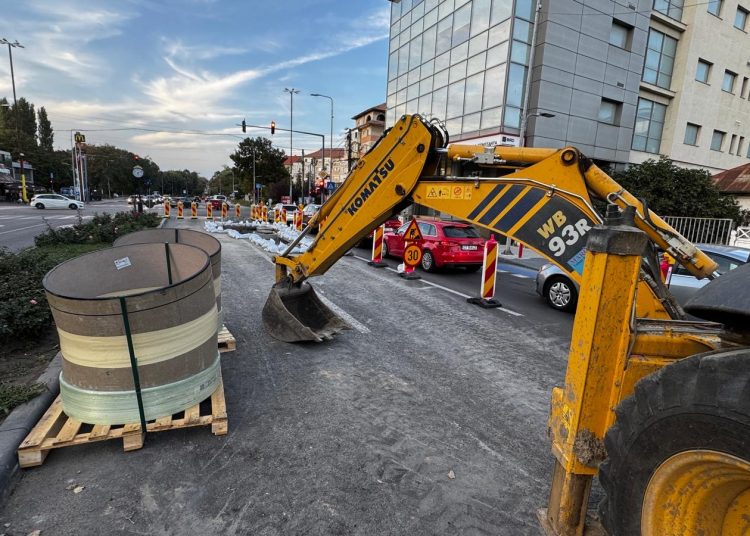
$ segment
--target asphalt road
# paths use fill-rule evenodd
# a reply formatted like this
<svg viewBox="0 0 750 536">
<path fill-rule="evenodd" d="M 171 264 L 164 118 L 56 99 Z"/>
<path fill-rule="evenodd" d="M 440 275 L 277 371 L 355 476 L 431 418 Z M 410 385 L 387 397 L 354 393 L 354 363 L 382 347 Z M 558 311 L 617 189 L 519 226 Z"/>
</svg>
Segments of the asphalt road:
<svg viewBox="0 0 750 536">
<path fill-rule="evenodd" d="M 54 228 L 62 226 L 75 224 L 78 220 L 79 216 L 77 212 L 69 209 L 52 209 L 40 210 L 30 206 L 21 204 L 0 203 L 0 247 L 5 247 L 13 251 L 33 246 L 35 236 L 44 232 L 50 226 Z M 87 203 L 80 216 L 83 220 L 90 219 L 96 213 L 113 213 L 128 210 L 129 206 L 124 198 Z"/>
<path fill-rule="evenodd" d="M 23 471 L 21 480 L 0 511 L 0 522 L 6 535 L 43 534 L 75 535 L 114 534 L 327 535 L 540 534 L 534 511 L 546 503 L 553 460 L 545 432 L 551 387 L 563 382 L 572 316 L 550 310 L 533 292 L 533 280 L 501 272 L 498 297 L 508 309 L 484 310 L 465 302 L 472 283 L 469 274 L 428 274 L 423 280 L 405 281 L 388 269 L 374 269 L 357 257 L 344 257 L 314 283 L 317 292 L 350 321 L 354 328 L 323 344 L 290 345 L 270 338 L 261 326 L 261 311 L 274 277 L 270 256 L 247 242 L 218 235 L 222 242 L 222 290 L 226 324 L 237 339 L 237 352 L 221 355 L 229 419 L 229 435 L 215 438 L 207 428 L 149 434 L 144 449 L 125 454 L 117 440 L 53 451 L 42 467 Z M 71 483 L 85 488 L 74 494 Z"/>
</svg>

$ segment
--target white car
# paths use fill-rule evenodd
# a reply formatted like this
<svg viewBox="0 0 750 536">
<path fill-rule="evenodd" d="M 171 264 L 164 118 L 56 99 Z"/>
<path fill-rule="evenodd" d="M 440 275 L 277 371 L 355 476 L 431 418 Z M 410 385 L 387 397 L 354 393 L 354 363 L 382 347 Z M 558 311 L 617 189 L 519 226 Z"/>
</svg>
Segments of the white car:
<svg viewBox="0 0 750 536">
<path fill-rule="evenodd" d="M 36 207 L 38 209 L 42 209 L 51 208 L 49 209 L 59 208 L 63 209 L 68 208 L 73 210 L 84 209 L 84 203 L 80 201 L 63 196 L 59 194 L 39 194 L 34 196 L 33 196 L 30 202 L 30 206 Z"/>
</svg>

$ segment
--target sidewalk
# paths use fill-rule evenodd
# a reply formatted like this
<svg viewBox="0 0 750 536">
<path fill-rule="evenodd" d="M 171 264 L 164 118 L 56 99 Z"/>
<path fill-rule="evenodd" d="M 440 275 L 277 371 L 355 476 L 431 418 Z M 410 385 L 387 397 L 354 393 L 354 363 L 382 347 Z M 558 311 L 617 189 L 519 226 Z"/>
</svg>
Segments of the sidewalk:
<svg viewBox="0 0 750 536">
<path fill-rule="evenodd" d="M 499 245 L 498 262 L 508 264 L 519 266 L 537 271 L 541 266 L 550 262 L 549 260 L 529 248 L 525 247 L 523 249 L 521 259 L 518 255 L 519 247 L 515 245 L 510 247 L 511 254 L 506 254 L 506 246 L 504 242 Z"/>
</svg>

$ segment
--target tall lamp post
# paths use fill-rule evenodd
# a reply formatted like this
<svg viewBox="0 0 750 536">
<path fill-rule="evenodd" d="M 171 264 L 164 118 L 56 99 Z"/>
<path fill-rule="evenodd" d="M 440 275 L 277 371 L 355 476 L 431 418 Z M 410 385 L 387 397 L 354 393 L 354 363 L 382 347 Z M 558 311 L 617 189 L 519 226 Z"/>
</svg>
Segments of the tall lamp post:
<svg viewBox="0 0 750 536">
<path fill-rule="evenodd" d="M 5 38 L 0 38 L 0 44 L 6 44 L 8 47 L 10 66 L 14 104 L 16 120 L 16 128 L 17 152 L 20 158 L 21 149 L 20 138 L 20 132 L 19 128 L 20 122 L 19 117 L 14 76 L 14 70 L 12 56 L 12 48 L 26 48 L 17 41 L 11 42 Z M 21 172 L 22 194 L 22 198 L 24 202 L 28 202 L 26 191 L 25 176 L 23 167 L 23 163 L 21 160 Z"/>
<path fill-rule="evenodd" d="M 333 133 L 334 111 L 334 101 L 332 97 L 325 95 L 317 93 L 312 93 L 311 96 L 317 97 L 321 97 L 326 98 L 330 100 L 331 108 L 331 122 L 330 127 L 329 150 L 329 168 L 330 180 L 332 180 L 333 176 L 332 145 L 333 141 Z M 323 152 L 324 154 L 324 147 Z"/>
<path fill-rule="evenodd" d="M 294 161 L 293 158 L 293 100 L 294 94 L 301 92 L 294 88 L 284 88 L 284 91 L 290 93 L 290 163 L 290 191 L 289 195 L 291 200 L 293 193 L 292 189 L 293 185 L 293 181 L 292 174 Z"/>
</svg>

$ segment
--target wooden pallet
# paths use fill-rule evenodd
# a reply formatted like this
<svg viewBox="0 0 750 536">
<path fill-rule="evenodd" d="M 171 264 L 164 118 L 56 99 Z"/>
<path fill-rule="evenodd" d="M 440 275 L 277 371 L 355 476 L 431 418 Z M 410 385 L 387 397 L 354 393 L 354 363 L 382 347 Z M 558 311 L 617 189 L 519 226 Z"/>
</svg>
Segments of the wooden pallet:
<svg viewBox="0 0 750 536">
<path fill-rule="evenodd" d="M 236 340 L 232 334 L 229 331 L 224 324 L 218 334 L 218 346 L 220 353 L 230 352 L 236 350 Z"/>
<path fill-rule="evenodd" d="M 61 397 L 58 395 L 47 411 L 21 444 L 17 450 L 20 467 L 24 468 L 42 465 L 49 452 L 54 449 L 114 439 L 122 439 L 124 450 L 129 451 L 140 449 L 144 443 L 144 435 L 141 431 L 140 423 L 133 423 L 122 425 L 95 425 L 83 423 L 63 414 Z M 211 396 L 202 402 L 174 415 L 148 421 L 146 425 L 147 432 L 157 432 L 211 424 L 211 430 L 214 435 L 225 435 L 228 431 L 228 423 L 223 385 L 221 381 L 218 387 Z"/>
</svg>

